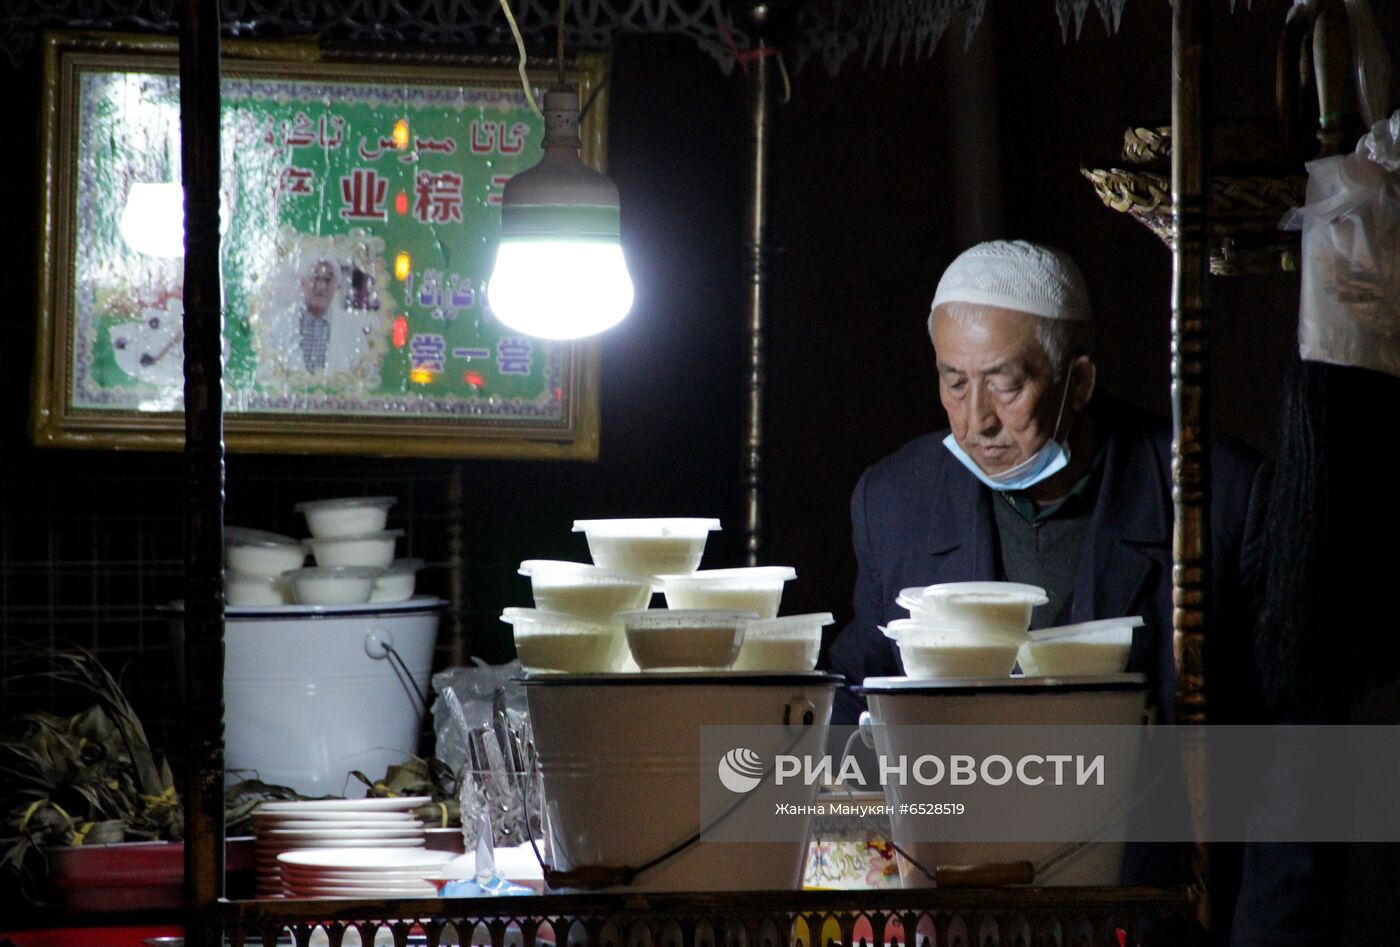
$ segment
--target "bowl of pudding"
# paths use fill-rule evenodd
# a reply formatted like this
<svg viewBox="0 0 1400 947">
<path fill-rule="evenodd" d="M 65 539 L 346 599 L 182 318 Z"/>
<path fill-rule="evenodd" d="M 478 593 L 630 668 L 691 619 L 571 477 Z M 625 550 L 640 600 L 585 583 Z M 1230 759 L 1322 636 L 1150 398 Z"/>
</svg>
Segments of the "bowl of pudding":
<svg viewBox="0 0 1400 947">
<path fill-rule="evenodd" d="M 898 619 L 881 628 L 882 632 L 897 643 L 906 675 L 911 678 L 928 679 L 946 679 L 1010 677 L 1018 652 L 1027 639 L 1025 631 L 1011 631 L 969 623 L 933 622 L 914 619 Z"/>
<path fill-rule="evenodd" d="M 668 607 L 672 609 L 711 609 L 752 611 L 761 619 L 773 619 L 777 615 L 785 583 L 797 577 L 794 568 L 780 566 L 765 566 L 698 571 L 687 575 L 660 575 Z"/>
<path fill-rule="evenodd" d="M 1048 603 L 1046 592 L 1038 587 L 1019 583 L 986 581 L 949 583 L 903 589 L 895 602 L 910 612 L 911 618 L 917 621 L 968 623 L 983 627 L 1024 633 L 1029 627 L 1033 608 Z"/>
<path fill-rule="evenodd" d="M 652 576 L 607 570 L 590 564 L 551 560 L 527 560 L 520 563 L 519 573 L 530 578 L 533 598 L 536 608 L 607 621 L 618 612 L 645 609 L 652 596 Z"/>
<path fill-rule="evenodd" d="M 706 518 L 638 518 L 634 519 L 611 519 L 575 520 L 572 531 L 584 533 L 593 563 L 603 569 L 652 576 L 692 573 L 698 568 L 709 532 L 721 529 L 719 520 Z"/>
<path fill-rule="evenodd" d="M 307 553 L 306 545 L 300 540 L 274 533 L 258 530 L 230 526 L 225 528 L 226 560 L 228 571 L 242 576 L 274 578 L 303 566 Z"/>
<path fill-rule="evenodd" d="M 1065 676 L 1119 674 L 1126 670 L 1131 650 L 1134 628 L 1143 626 L 1146 622 L 1139 615 L 1029 631 L 1028 638 L 1020 647 L 1017 661 L 1024 676 Z"/>
<path fill-rule="evenodd" d="M 311 535 L 317 538 L 330 538 L 359 535 L 380 532 L 385 529 L 389 509 L 398 502 L 395 497 L 380 496 L 376 497 L 357 497 L 307 501 L 296 504 L 293 510 L 304 515 Z"/>
<path fill-rule="evenodd" d="M 749 620 L 742 623 L 743 639 L 739 653 L 731 669 L 735 671 L 806 672 L 814 670 L 819 656 L 823 627 L 832 623 L 835 619 L 831 613 L 813 613 L 765 619 Z"/>
<path fill-rule="evenodd" d="M 640 670 L 725 670 L 732 667 L 741 649 L 745 620 L 758 618 L 752 611 L 697 609 L 655 609 L 624 612 L 617 616 L 624 626 L 628 650 Z"/>
<path fill-rule="evenodd" d="M 511 607 L 504 610 L 500 620 L 512 625 L 515 647 L 523 668 L 529 672 L 568 673 L 616 673 L 622 670 L 627 654 L 627 642 L 621 625 L 615 622 L 592 620 L 574 615 L 534 608 Z"/>
</svg>

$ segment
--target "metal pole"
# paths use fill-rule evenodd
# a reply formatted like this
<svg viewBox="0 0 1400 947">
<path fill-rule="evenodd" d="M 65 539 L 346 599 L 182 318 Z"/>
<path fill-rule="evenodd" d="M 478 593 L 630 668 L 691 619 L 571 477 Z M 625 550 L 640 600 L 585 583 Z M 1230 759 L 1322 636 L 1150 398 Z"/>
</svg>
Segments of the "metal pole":
<svg viewBox="0 0 1400 947">
<path fill-rule="evenodd" d="M 1176 722 L 1182 724 L 1205 724 L 1207 712 L 1204 675 L 1205 638 L 1209 628 L 1210 525 L 1209 456 L 1210 405 L 1208 277 L 1209 122 L 1207 112 L 1209 81 L 1209 8 L 1205 0 L 1175 0 L 1173 11 L 1172 116 L 1173 262 L 1171 371 L 1173 428 L 1172 477 L 1174 516 L 1173 547 L 1173 641 L 1176 669 Z M 1210 929 L 1209 859 L 1204 837 L 1207 774 L 1203 746 L 1188 746 L 1183 752 L 1196 839 L 1194 871 L 1201 896 L 1200 921 Z"/>
<path fill-rule="evenodd" d="M 182 0 L 179 48 L 182 176 L 185 196 L 184 336 L 185 356 L 184 536 L 186 568 L 184 654 L 188 707 L 185 788 L 185 941 L 193 947 L 221 947 L 222 933 L 212 907 L 223 895 L 225 839 L 223 781 L 223 507 L 222 326 L 223 306 L 219 237 L 220 135 L 220 29 L 218 0 Z"/>
<path fill-rule="evenodd" d="M 449 605 L 447 610 L 448 656 L 449 667 L 468 664 L 472 653 L 472 644 L 465 619 L 468 609 L 466 575 L 466 551 L 464 519 L 465 485 L 464 467 L 461 463 L 452 465 L 448 483 L 448 589 Z"/>
<path fill-rule="evenodd" d="M 746 214 L 745 266 L 749 344 L 746 385 L 746 417 L 743 456 L 743 482 L 745 489 L 745 548 L 748 565 L 757 565 L 763 541 L 762 501 L 763 433 L 763 405 L 765 383 L 765 325 L 768 198 L 769 142 L 771 123 L 770 65 L 768 55 L 759 55 L 748 66 L 749 118 L 749 188 Z M 757 2 L 749 12 L 756 33 L 755 48 L 764 48 L 764 29 L 768 24 L 770 10 L 765 2 Z"/>
</svg>

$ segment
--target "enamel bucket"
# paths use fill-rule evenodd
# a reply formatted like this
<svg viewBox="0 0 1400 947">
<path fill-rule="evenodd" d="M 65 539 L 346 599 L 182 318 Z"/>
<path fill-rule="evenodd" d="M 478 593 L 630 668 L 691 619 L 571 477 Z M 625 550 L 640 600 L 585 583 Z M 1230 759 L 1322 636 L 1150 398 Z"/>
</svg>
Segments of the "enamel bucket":
<svg viewBox="0 0 1400 947">
<path fill-rule="evenodd" d="M 766 726 L 765 732 L 782 733 L 794 720 L 816 729 L 815 739 L 824 747 L 838 676 L 823 673 L 699 672 L 532 676 L 524 681 L 533 733 L 541 768 L 553 863 L 557 869 L 574 870 L 596 866 L 643 866 L 701 830 L 701 772 L 713 772 L 721 760 L 701 757 L 701 726 Z M 801 842 L 696 842 L 637 875 L 623 891 L 783 890 L 800 889 L 807 849 L 806 837 Z M 784 751 L 779 737 L 771 746 L 755 744 L 750 748 L 766 759 Z M 813 784 L 806 804 L 814 803 L 821 786 Z M 802 831 L 810 836 L 810 815 Z"/>
<path fill-rule="evenodd" d="M 363 796 L 365 787 L 348 773 L 356 769 L 372 779 L 381 779 L 390 765 L 401 764 L 417 751 L 423 711 L 419 696 L 427 694 L 440 613 L 446 603 L 437 598 L 421 597 L 400 602 L 331 606 L 230 606 L 226 608 L 224 685 L 225 767 L 230 784 L 254 775 L 263 782 L 290 787 L 305 796 Z M 174 633 L 182 639 L 183 613 L 178 608 L 173 615 Z"/>
<path fill-rule="evenodd" d="M 1101 676 L 920 680 L 901 677 L 867 678 L 861 688 L 870 709 L 863 721 L 879 756 L 916 758 L 928 749 L 918 746 L 920 725 L 1139 725 L 1143 722 L 1147 693 L 1144 674 L 1118 674 Z M 1125 831 L 1119 823 L 1099 840 L 1071 849 L 1058 842 L 1005 842 L 917 841 L 915 828 L 927 829 L 928 819 L 901 814 L 901 803 L 939 803 L 944 787 L 886 781 L 885 800 L 894 810 L 891 821 L 893 841 L 927 870 L 950 866 L 989 866 L 1028 861 L 1037 866 L 1034 884 L 1050 886 L 1116 885 L 1121 881 Z M 1084 814 L 1091 821 L 1125 810 L 1131 805 L 1134 786 L 1126 781 L 1097 811 Z M 901 856 L 899 866 L 904 887 L 925 887 L 933 884 L 920 869 Z M 1125 764 L 1135 771 L 1140 739 Z"/>
</svg>

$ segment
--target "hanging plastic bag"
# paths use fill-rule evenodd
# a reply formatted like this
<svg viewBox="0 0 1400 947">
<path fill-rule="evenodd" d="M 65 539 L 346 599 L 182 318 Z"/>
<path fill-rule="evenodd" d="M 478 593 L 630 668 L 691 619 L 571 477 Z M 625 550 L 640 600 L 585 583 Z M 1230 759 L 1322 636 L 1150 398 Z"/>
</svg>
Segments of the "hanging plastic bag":
<svg viewBox="0 0 1400 947">
<path fill-rule="evenodd" d="M 1354 153 L 1310 162 L 1306 205 L 1303 209 L 1303 256 L 1299 332 L 1300 354 L 1307 360 L 1362 367 L 1400 376 L 1400 111 L 1378 123 L 1359 142 Z"/>
</svg>

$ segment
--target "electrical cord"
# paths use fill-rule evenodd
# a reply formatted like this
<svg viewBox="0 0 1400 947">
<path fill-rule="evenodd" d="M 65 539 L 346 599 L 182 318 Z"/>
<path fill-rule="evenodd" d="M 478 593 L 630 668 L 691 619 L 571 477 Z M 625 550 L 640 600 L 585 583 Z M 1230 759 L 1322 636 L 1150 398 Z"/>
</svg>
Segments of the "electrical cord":
<svg viewBox="0 0 1400 947">
<path fill-rule="evenodd" d="M 526 70 L 527 56 L 523 37 L 509 5 L 508 0 L 498 0 L 516 42 L 519 56 L 518 65 L 518 71 L 524 92 L 531 109 L 538 117 L 543 118 L 543 114 L 535 98 Z"/>
<path fill-rule="evenodd" d="M 556 29 L 556 48 L 557 80 L 559 85 L 564 85 L 566 80 L 565 73 L 565 16 L 568 0 L 559 0 Z"/>
<path fill-rule="evenodd" d="M 429 711 L 429 706 L 426 698 L 413 676 L 403 658 L 389 642 L 385 641 L 380 644 L 397 671 L 401 672 L 411 688 L 426 716 Z"/>
<path fill-rule="evenodd" d="M 597 100 L 601 92 L 608 86 L 611 76 L 611 65 L 609 60 L 609 66 L 598 85 L 593 90 L 590 94 L 588 99 L 580 111 L 579 120 L 581 124 Z"/>
</svg>

